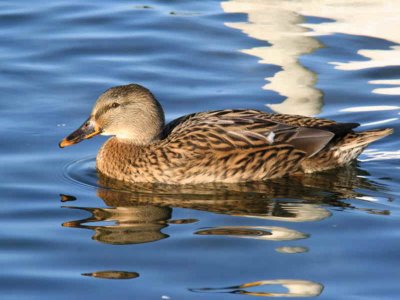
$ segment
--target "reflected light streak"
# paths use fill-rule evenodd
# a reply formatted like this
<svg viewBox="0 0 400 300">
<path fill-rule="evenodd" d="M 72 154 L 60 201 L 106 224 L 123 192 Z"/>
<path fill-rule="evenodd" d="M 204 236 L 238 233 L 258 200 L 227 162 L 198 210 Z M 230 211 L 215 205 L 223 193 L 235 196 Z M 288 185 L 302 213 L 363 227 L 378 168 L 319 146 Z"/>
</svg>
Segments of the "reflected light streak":
<svg viewBox="0 0 400 300">
<path fill-rule="evenodd" d="M 379 111 L 398 110 L 400 109 L 400 107 L 398 106 L 361 106 L 357 107 L 352 107 L 341 109 L 340 112 L 364 112 Z"/>
<path fill-rule="evenodd" d="M 310 281 L 304 280 L 276 279 L 278 280 L 265 280 L 247 283 L 239 285 L 222 288 L 211 288 L 189 289 L 194 292 L 224 293 L 241 294 L 253 296 L 266 297 L 314 297 L 319 296 L 322 292 L 324 288 L 322 284 Z M 258 287 L 261 286 L 279 286 L 287 289 L 287 292 L 253 292 L 246 290 L 253 287 Z"/>
<path fill-rule="evenodd" d="M 272 77 L 264 79 L 270 82 L 262 88 L 275 91 L 286 98 L 281 104 L 267 104 L 274 112 L 312 116 L 320 113 L 323 105 L 322 94 L 315 86 L 317 79 L 317 75 L 302 65 L 299 58 L 303 55 L 312 53 L 323 46 L 315 38 L 316 36 L 329 35 L 338 33 L 357 36 L 363 36 L 400 44 L 400 34 L 398 18 L 400 14 L 400 1 L 367 0 L 363 1 L 353 0 L 334 0 L 320 1 L 298 0 L 232 0 L 221 3 L 222 9 L 228 13 L 246 13 L 248 17 L 248 22 L 225 23 L 226 26 L 240 30 L 250 37 L 267 42 L 268 46 L 240 50 L 243 52 L 260 58 L 260 63 L 277 65 L 283 68 Z M 400 45 L 393 45 L 385 49 L 361 49 L 356 52 L 365 60 L 342 62 L 330 62 L 337 70 L 351 71 L 400 65 Z M 400 80 L 389 80 L 385 83 L 395 86 L 373 89 L 373 93 L 392 95 L 400 95 Z M 313 16 L 329 20 L 316 23 L 304 23 L 304 16 Z M 369 84 L 382 84 L 382 82 L 370 81 Z"/>
<path fill-rule="evenodd" d="M 372 92 L 374 93 L 388 95 L 400 95 L 400 87 L 386 87 L 384 88 L 378 88 L 373 90 Z M 368 82 L 371 84 L 384 85 L 398 85 L 400 86 L 400 80 L 373 80 Z"/>
<path fill-rule="evenodd" d="M 309 116 L 319 114 L 323 105 L 321 91 L 315 88 L 317 80 L 317 75 L 313 72 L 302 65 L 299 61 L 299 57 L 305 54 L 309 54 L 322 47 L 321 43 L 314 38 L 310 37 L 305 34 L 308 30 L 301 25 L 305 19 L 294 10 L 290 9 L 287 4 L 281 5 L 281 1 L 247 0 L 233 0 L 221 3 L 223 10 L 228 13 L 246 13 L 248 16 L 248 22 L 240 23 L 225 23 L 226 26 L 241 30 L 250 37 L 267 42 L 270 46 L 252 48 L 240 50 L 244 53 L 258 57 L 261 64 L 271 64 L 281 66 L 282 70 L 276 73 L 273 77 L 265 78 L 269 83 L 262 88 L 272 90 L 287 98 L 281 104 L 267 104 L 273 111 L 278 113 L 299 114 Z"/>
<path fill-rule="evenodd" d="M 363 126 L 373 126 L 383 124 L 394 122 L 400 119 L 398 118 L 392 118 L 388 119 L 377 121 L 367 123 L 360 125 Z"/>
<path fill-rule="evenodd" d="M 373 149 L 366 149 L 363 154 L 359 159 L 360 161 L 365 162 L 370 161 L 385 160 L 389 160 L 400 159 L 400 150 L 390 151 L 384 151 Z"/>
</svg>

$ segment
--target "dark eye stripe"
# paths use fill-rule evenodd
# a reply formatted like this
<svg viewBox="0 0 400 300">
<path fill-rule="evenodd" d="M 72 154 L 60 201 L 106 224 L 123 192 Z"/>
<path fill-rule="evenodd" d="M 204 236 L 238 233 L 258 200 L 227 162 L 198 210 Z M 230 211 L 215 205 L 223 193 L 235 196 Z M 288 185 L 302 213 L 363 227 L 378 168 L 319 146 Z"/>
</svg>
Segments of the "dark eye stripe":
<svg viewBox="0 0 400 300">
<path fill-rule="evenodd" d="M 128 104 L 128 102 L 118 103 L 114 102 L 114 103 L 107 105 L 98 110 L 95 115 L 95 119 L 97 119 L 102 115 L 109 110 L 113 108 L 120 107 L 122 107 Z M 113 105 L 118 104 L 115 106 Z"/>
<path fill-rule="evenodd" d="M 111 108 L 111 105 L 106 105 L 108 106 L 105 106 L 98 110 L 95 115 L 95 119 L 99 119 L 101 115 L 102 115 Z"/>
</svg>

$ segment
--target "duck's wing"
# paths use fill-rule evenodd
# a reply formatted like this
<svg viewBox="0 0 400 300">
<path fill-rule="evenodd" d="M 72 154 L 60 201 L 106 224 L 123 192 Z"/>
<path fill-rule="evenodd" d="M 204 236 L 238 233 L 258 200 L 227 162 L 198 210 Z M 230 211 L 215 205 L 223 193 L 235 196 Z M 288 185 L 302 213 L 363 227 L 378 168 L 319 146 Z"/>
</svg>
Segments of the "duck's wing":
<svg viewBox="0 0 400 300">
<path fill-rule="evenodd" d="M 331 120 L 320 118 L 308 117 L 297 115 L 275 114 L 270 114 L 271 120 L 281 123 L 298 127 L 302 127 L 318 129 L 328 131 L 334 133 L 335 139 L 340 138 L 346 135 L 353 131 L 351 130 L 361 125 L 358 123 L 339 123 Z"/>
<path fill-rule="evenodd" d="M 313 156 L 320 151 L 334 138 L 336 134 L 334 129 L 337 129 L 346 127 L 332 121 L 321 119 L 293 116 L 269 114 L 261 111 L 253 110 L 222 110 L 218 111 L 204 112 L 185 116 L 175 120 L 168 124 L 165 129 L 162 137 L 169 142 L 177 143 L 193 149 L 211 149 L 215 151 L 231 151 L 237 149 L 252 149 L 260 147 L 287 145 L 304 152 L 307 157 Z"/>
</svg>

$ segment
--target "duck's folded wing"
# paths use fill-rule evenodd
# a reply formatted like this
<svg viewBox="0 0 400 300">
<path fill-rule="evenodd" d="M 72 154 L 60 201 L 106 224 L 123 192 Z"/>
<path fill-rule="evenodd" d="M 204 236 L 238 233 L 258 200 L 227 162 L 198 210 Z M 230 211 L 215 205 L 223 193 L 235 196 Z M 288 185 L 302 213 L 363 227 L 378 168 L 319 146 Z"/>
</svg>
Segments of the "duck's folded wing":
<svg viewBox="0 0 400 300">
<path fill-rule="evenodd" d="M 271 118 L 272 115 L 260 111 L 252 110 L 225 110 L 221 111 L 207 112 L 185 116 L 171 122 L 166 128 L 164 134 L 167 140 L 182 144 L 193 149 L 221 151 L 233 151 L 239 149 L 245 149 L 272 146 L 288 145 L 298 150 L 302 151 L 309 157 L 314 155 L 323 149 L 333 138 L 336 134 L 328 130 L 296 126 L 291 124 L 285 124 Z"/>
</svg>

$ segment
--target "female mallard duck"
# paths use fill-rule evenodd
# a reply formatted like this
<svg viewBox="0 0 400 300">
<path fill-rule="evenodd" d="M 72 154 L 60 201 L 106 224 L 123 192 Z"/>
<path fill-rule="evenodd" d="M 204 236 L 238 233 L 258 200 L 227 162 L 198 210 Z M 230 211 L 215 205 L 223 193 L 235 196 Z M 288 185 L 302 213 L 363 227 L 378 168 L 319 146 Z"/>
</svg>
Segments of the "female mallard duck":
<svg viewBox="0 0 400 300">
<path fill-rule="evenodd" d="M 352 130 L 360 124 L 354 123 L 338 123 L 324 119 L 300 116 L 268 113 L 256 110 L 223 110 L 195 113 L 181 117 L 165 125 L 162 107 L 149 90 L 137 84 L 112 87 L 102 94 L 97 100 L 90 116 L 81 127 L 60 142 L 60 147 L 68 146 L 90 138 L 98 134 L 115 136 L 106 141 L 99 151 L 96 161 L 97 170 L 105 176 L 128 182 L 157 182 L 175 184 L 218 182 L 256 181 L 296 174 L 316 172 L 346 165 L 356 158 L 368 144 L 391 133 L 393 129 L 385 129 L 356 132 Z"/>
</svg>

